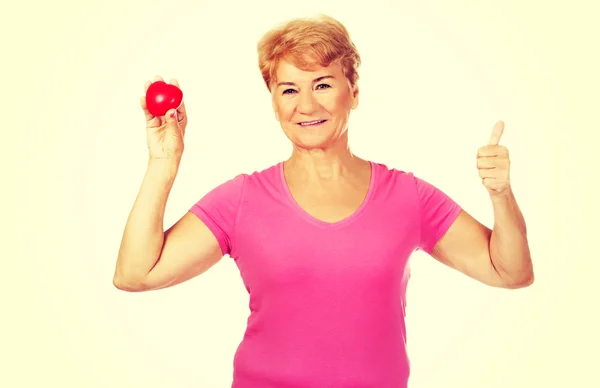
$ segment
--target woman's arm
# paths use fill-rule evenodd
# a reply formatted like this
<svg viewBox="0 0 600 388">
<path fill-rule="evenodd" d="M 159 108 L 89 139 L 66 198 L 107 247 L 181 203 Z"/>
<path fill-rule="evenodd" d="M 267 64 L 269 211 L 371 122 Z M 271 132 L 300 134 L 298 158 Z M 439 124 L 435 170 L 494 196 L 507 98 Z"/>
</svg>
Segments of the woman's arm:
<svg viewBox="0 0 600 388">
<path fill-rule="evenodd" d="M 481 282 L 490 286 L 514 289 L 528 286 L 532 284 L 534 280 L 533 267 L 527 237 L 525 220 L 519 208 L 513 193 L 510 189 L 505 195 L 492 197 L 494 216 L 494 226 L 492 230 L 483 225 L 463 210 L 453 224 L 432 250 L 432 257 L 449 266 Z"/>
<path fill-rule="evenodd" d="M 163 223 L 167 200 L 177 173 L 178 165 L 162 160 L 150 162 L 138 195 L 126 223 L 117 260 L 113 283 L 117 288 L 127 291 L 144 291 L 162 288 L 178 284 L 202 273 L 216 263 L 223 255 L 216 238 L 209 229 L 197 216 L 190 212 L 183 216 L 178 222 L 165 232 Z"/>
</svg>

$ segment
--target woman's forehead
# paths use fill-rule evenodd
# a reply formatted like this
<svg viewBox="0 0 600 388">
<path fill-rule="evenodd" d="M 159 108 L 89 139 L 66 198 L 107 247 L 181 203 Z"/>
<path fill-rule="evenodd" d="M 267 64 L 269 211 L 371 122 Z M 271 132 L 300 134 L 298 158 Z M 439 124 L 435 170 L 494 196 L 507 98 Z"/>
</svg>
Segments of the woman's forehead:
<svg viewBox="0 0 600 388">
<path fill-rule="evenodd" d="M 302 69 L 298 67 L 291 62 L 286 60 L 281 60 L 278 64 L 276 71 L 276 75 L 277 83 L 311 83 L 320 78 L 326 77 L 340 80 L 339 79 L 344 76 L 342 66 L 336 61 L 325 67 L 316 64 L 312 67 L 308 69 Z"/>
</svg>

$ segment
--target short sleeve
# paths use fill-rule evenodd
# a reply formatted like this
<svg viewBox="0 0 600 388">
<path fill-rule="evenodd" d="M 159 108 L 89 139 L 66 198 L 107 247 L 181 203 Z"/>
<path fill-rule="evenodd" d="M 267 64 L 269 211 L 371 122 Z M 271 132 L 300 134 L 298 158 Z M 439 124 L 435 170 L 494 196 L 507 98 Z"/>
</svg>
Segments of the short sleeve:
<svg viewBox="0 0 600 388">
<path fill-rule="evenodd" d="M 451 197 L 438 188 L 426 181 L 414 176 L 419 205 L 420 213 L 421 235 L 419 248 L 429 254 L 431 253 L 435 245 L 444 235 L 458 216 L 462 209 L 460 205 L 454 201 Z"/>
<path fill-rule="evenodd" d="M 209 228 L 216 238 L 221 248 L 223 255 L 230 254 L 232 250 L 236 220 L 238 215 L 245 178 L 245 174 L 241 174 L 229 180 L 214 188 L 206 194 L 190 208 L 190 211 L 197 216 Z"/>
</svg>

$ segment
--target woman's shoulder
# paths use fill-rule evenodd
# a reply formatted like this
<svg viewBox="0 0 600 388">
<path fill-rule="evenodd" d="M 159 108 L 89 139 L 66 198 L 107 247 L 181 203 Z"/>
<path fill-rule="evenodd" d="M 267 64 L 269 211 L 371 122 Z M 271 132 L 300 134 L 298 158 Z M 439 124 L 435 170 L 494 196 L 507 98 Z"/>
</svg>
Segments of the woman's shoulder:
<svg viewBox="0 0 600 388">
<path fill-rule="evenodd" d="M 261 169 L 255 169 L 251 171 L 242 173 L 240 175 L 244 176 L 247 185 L 252 185 L 267 186 L 275 184 L 281 179 L 282 170 L 281 168 L 282 162 L 278 162 L 268 166 Z"/>
<path fill-rule="evenodd" d="M 231 175 L 223 182 L 237 182 L 246 184 L 248 182 L 258 181 L 265 180 L 270 180 L 278 178 L 280 167 L 280 162 L 261 169 L 240 169 L 235 175 Z"/>
<path fill-rule="evenodd" d="M 245 171 L 241 170 L 234 175 L 224 180 L 218 187 L 226 187 L 232 190 L 242 192 L 247 192 L 249 188 L 268 190 L 272 190 L 274 187 L 278 186 L 280 178 L 281 162 L 259 169 L 249 169 Z"/>
<path fill-rule="evenodd" d="M 396 167 L 390 166 L 389 164 L 372 160 L 368 160 L 371 164 L 374 171 L 373 172 L 377 177 L 379 179 L 390 180 L 395 180 L 408 181 L 413 180 L 415 176 L 412 171 Z"/>
</svg>

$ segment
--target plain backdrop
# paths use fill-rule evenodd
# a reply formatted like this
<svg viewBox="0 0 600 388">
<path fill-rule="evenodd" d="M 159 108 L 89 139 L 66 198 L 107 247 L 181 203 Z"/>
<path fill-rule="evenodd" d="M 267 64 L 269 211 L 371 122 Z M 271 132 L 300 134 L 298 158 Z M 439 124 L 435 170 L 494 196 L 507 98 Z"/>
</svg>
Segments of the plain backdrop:
<svg viewBox="0 0 600 388">
<path fill-rule="evenodd" d="M 408 297 L 408 343 L 412 367 L 411 388 L 598 387 L 598 270 L 598 164 L 600 98 L 598 2 L 592 1 L 368 1 L 355 3 L 336 1 L 116 1 L 37 1 L 4 3 L 0 38 L 3 42 L 0 145 L 2 197 L 2 299 L 0 385 L 4 387 L 222 388 L 230 386 L 233 354 L 242 337 L 248 314 L 248 297 L 233 261 L 228 256 L 204 275 L 171 289 L 139 294 L 126 293 L 113 288 L 112 276 L 124 224 L 143 177 L 147 158 L 144 118 L 138 103 L 145 82 L 157 75 L 180 80 L 189 115 L 185 155 L 167 207 L 165 228 L 172 224 L 210 189 L 239 173 L 260 170 L 288 157 L 291 148 L 273 116 L 268 93 L 257 69 L 256 42 L 268 29 L 290 18 L 325 13 L 345 23 L 363 58 L 360 105 L 350 120 L 350 146 L 357 155 L 418 175 L 442 189 L 487 226 L 493 226 L 492 206 L 476 170 L 476 149 L 486 144 L 495 121 L 505 120 L 505 132 L 500 144 L 510 149 L 512 186 L 527 222 L 537 281 L 532 287 L 512 291 L 488 288 L 418 252 L 413 255 Z"/>
</svg>

